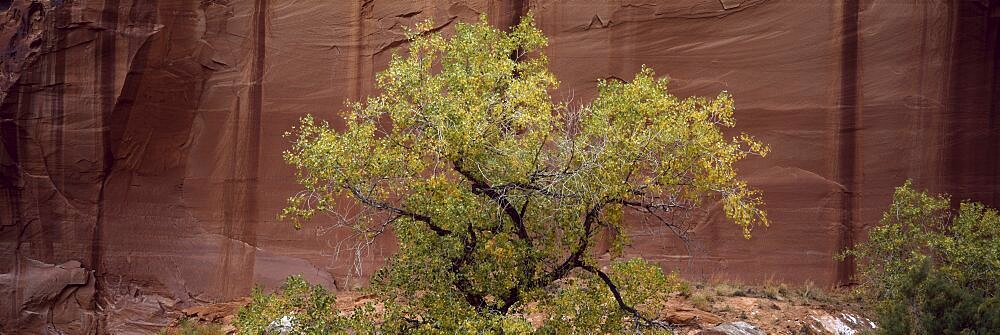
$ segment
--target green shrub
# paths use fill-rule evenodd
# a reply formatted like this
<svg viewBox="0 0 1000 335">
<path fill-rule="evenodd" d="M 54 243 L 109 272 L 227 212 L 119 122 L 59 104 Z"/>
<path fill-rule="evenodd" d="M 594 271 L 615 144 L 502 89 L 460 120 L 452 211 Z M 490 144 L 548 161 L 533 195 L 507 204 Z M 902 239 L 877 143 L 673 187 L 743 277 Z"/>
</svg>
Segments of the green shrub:
<svg viewBox="0 0 1000 335">
<path fill-rule="evenodd" d="M 738 296 L 742 296 L 742 290 L 738 287 L 724 283 L 720 283 L 714 287 L 715 294 L 719 296 L 729 297 Z"/>
<path fill-rule="evenodd" d="M 255 288 L 251 294 L 251 302 L 239 310 L 234 325 L 241 334 L 249 335 L 287 333 L 292 334 L 333 334 L 344 333 L 352 329 L 365 329 L 370 322 L 358 321 L 365 319 L 358 316 L 364 311 L 358 310 L 354 314 L 341 315 L 336 308 L 336 295 L 319 285 L 311 285 L 300 276 L 290 276 L 280 290 L 272 294 L 266 294 L 259 288 Z"/>
<path fill-rule="evenodd" d="M 699 291 L 692 294 L 688 301 L 695 307 L 701 310 L 706 311 L 713 311 L 712 303 L 713 297 L 708 294 L 708 293 L 703 291 Z"/>
<path fill-rule="evenodd" d="M 909 271 L 898 288 L 901 294 L 896 298 L 884 300 L 877 305 L 876 312 L 881 325 L 880 333 L 888 335 L 929 334 L 1000 334 L 1000 297 L 989 297 L 976 290 L 961 286 L 941 272 L 932 268 L 929 260 L 925 260 L 922 265 Z"/>
<path fill-rule="evenodd" d="M 1000 332 L 1000 319 L 997 315 L 997 295 L 1000 290 L 1000 217 L 996 210 L 977 203 L 963 201 L 957 212 L 950 208 L 950 198 L 945 195 L 932 195 L 914 189 L 909 181 L 895 190 L 893 203 L 877 226 L 870 230 L 868 241 L 842 255 L 857 257 L 860 292 L 864 300 L 876 308 L 882 334 L 995 334 Z"/>
<path fill-rule="evenodd" d="M 201 324 L 197 322 L 193 322 L 187 318 L 181 319 L 175 327 L 162 330 L 158 333 L 161 335 L 223 335 L 224 333 L 222 330 L 221 326 L 214 324 Z"/>
</svg>

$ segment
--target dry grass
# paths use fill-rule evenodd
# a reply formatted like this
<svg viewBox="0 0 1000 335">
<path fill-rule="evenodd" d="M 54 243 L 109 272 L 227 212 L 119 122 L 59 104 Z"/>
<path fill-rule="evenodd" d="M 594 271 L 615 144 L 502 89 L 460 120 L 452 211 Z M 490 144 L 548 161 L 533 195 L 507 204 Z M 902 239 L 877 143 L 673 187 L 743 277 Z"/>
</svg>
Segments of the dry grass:
<svg viewBox="0 0 1000 335">
<path fill-rule="evenodd" d="M 185 318 L 178 321 L 176 325 L 167 328 L 160 331 L 159 335 L 225 335 L 221 325 L 197 322 Z"/>
</svg>

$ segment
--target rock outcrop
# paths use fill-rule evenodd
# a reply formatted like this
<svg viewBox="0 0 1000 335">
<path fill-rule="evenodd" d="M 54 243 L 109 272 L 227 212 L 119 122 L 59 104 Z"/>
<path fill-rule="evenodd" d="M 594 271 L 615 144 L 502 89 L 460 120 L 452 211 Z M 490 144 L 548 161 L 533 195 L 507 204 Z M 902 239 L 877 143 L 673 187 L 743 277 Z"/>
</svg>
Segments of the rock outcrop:
<svg viewBox="0 0 1000 335">
<path fill-rule="evenodd" d="M 76 334 L 87 333 L 96 328 L 100 317 L 96 311 L 95 280 L 93 272 L 81 267 L 79 262 L 71 261 L 59 265 L 47 264 L 34 260 L 25 258 L 20 260 L 8 273 L 0 274 L 0 295 L 5 299 L 0 314 L 4 333 L 59 333 Z M 7 326 L 13 324 L 16 328 Z"/>
<path fill-rule="evenodd" d="M 509 25 L 530 9 L 551 40 L 547 53 L 562 84 L 554 98 L 585 102 L 596 92 L 595 78 L 630 78 L 644 63 L 673 78 L 672 90 L 679 95 L 713 95 L 724 89 L 736 96 L 739 128 L 772 145 L 773 155 L 742 164 L 742 176 L 764 190 L 773 225 L 747 240 L 712 209 L 699 217 L 693 233 L 699 238 L 692 254 L 674 242 L 665 229 L 635 225 L 639 233 L 631 251 L 693 276 L 833 284 L 850 278 L 851 264 L 834 262 L 832 254 L 860 238 L 889 202 L 893 187 L 912 177 L 918 186 L 1000 206 L 1000 57 L 997 53 L 1000 1 L 776 0 L 592 1 L 588 0 L 332 1 L 221 0 L 0 0 L 0 261 L 2 333 L 41 333 L 47 327 L 74 334 L 152 327 L 165 305 L 181 308 L 196 301 L 225 301 L 245 295 L 256 282 L 271 287 L 288 274 L 299 273 L 314 281 L 342 287 L 357 285 L 348 261 L 334 257 L 335 242 L 344 235 L 316 219 L 299 232 L 274 219 L 285 199 L 298 190 L 279 155 L 288 145 L 280 136 L 307 112 L 334 121 L 342 103 L 373 93 L 373 76 L 404 41 L 401 28 L 431 17 L 446 31 L 455 22 L 486 14 L 499 26 Z M 79 271 L 52 282 L 30 280 L 33 269 L 79 261 Z M 394 249 L 387 240 L 363 265 L 370 270 Z M 30 292 L 58 292 L 33 301 Z M 78 313 L 78 322 L 63 322 L 66 313 Z"/>
</svg>

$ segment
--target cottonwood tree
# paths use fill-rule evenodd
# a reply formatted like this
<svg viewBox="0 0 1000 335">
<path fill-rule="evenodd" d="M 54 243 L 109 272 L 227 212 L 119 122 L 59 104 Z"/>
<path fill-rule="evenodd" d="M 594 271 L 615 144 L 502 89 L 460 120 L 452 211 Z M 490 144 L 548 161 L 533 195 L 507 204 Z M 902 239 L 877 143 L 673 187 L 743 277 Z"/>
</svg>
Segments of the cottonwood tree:
<svg viewBox="0 0 1000 335">
<path fill-rule="evenodd" d="M 573 107 L 554 102 L 549 93 L 559 84 L 547 67 L 546 38 L 529 15 L 508 32 L 493 28 L 483 18 L 476 24 L 457 24 L 451 38 L 434 31 L 428 21 L 409 33 L 410 41 L 406 55 L 394 55 L 387 69 L 376 75 L 380 94 L 352 104 L 343 114 L 343 127 L 332 127 L 307 115 L 289 135 L 294 142 L 284 159 L 298 169 L 297 179 L 305 190 L 291 198 L 282 216 L 301 222 L 323 212 L 357 234 L 353 248 L 360 253 L 380 235 L 395 234 L 400 250 L 372 277 L 372 287 L 385 307 L 381 326 L 394 332 L 494 333 L 549 332 L 618 333 L 657 325 L 650 306 L 674 284 L 657 266 L 639 260 L 617 261 L 603 268 L 596 259 L 595 248 L 599 238 L 611 238 L 611 258 L 618 260 L 630 237 L 622 218 L 628 211 L 655 220 L 685 237 L 686 231 L 669 215 L 709 201 L 719 201 L 726 215 L 748 236 L 754 226 L 768 224 L 759 193 L 738 178 L 733 164 L 750 155 L 766 155 L 768 148 L 747 136 L 727 137 L 722 130 L 734 127 L 733 100 L 725 91 L 714 98 L 678 98 L 667 92 L 667 82 L 645 66 L 631 81 L 599 80 L 597 98 L 587 105 Z M 537 312 L 546 318 L 530 323 L 525 315 Z"/>
</svg>

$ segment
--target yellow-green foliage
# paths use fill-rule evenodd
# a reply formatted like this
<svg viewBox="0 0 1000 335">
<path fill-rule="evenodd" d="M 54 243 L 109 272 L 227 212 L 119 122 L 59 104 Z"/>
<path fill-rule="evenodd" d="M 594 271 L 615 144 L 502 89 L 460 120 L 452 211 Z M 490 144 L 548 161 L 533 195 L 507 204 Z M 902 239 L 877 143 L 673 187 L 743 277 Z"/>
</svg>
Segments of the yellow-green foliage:
<svg viewBox="0 0 1000 335">
<path fill-rule="evenodd" d="M 724 92 L 713 98 L 678 98 L 667 92 L 667 83 L 646 66 L 630 81 L 601 80 L 595 101 L 582 107 L 554 103 L 548 93 L 559 84 L 547 67 L 546 38 L 528 15 L 508 33 L 485 23 L 457 24 L 450 38 L 433 31 L 429 21 L 410 33 L 409 53 L 393 56 L 387 69 L 376 76 L 380 94 L 353 104 L 342 115 L 342 128 L 306 115 L 290 136 L 293 142 L 284 159 L 298 170 L 298 180 L 305 190 L 291 198 L 282 216 L 298 225 L 320 213 L 333 213 L 337 224 L 355 231 L 359 249 L 372 244 L 376 236 L 391 231 L 399 241 L 399 252 L 373 277 L 373 289 L 385 306 L 383 324 L 388 332 L 433 333 L 520 333 L 530 328 L 524 317 L 528 305 L 577 307 L 581 310 L 550 310 L 554 316 L 571 315 L 610 332 L 653 325 L 642 307 L 648 299 L 659 299 L 667 281 L 656 266 L 639 261 L 618 262 L 606 273 L 591 255 L 600 231 L 613 231 L 613 256 L 618 257 L 630 238 L 622 219 L 625 212 L 635 212 L 676 228 L 667 213 L 696 206 L 710 199 L 720 199 L 725 212 L 748 236 L 753 227 L 768 224 L 759 194 L 736 176 L 735 163 L 750 155 L 766 155 L 768 148 L 744 134 L 730 139 L 723 131 L 734 126 L 734 100 Z M 565 287 L 554 284 L 573 273 L 580 275 Z M 596 305 L 568 304 L 567 300 Z M 601 318 L 587 313 L 602 311 Z"/>
</svg>

